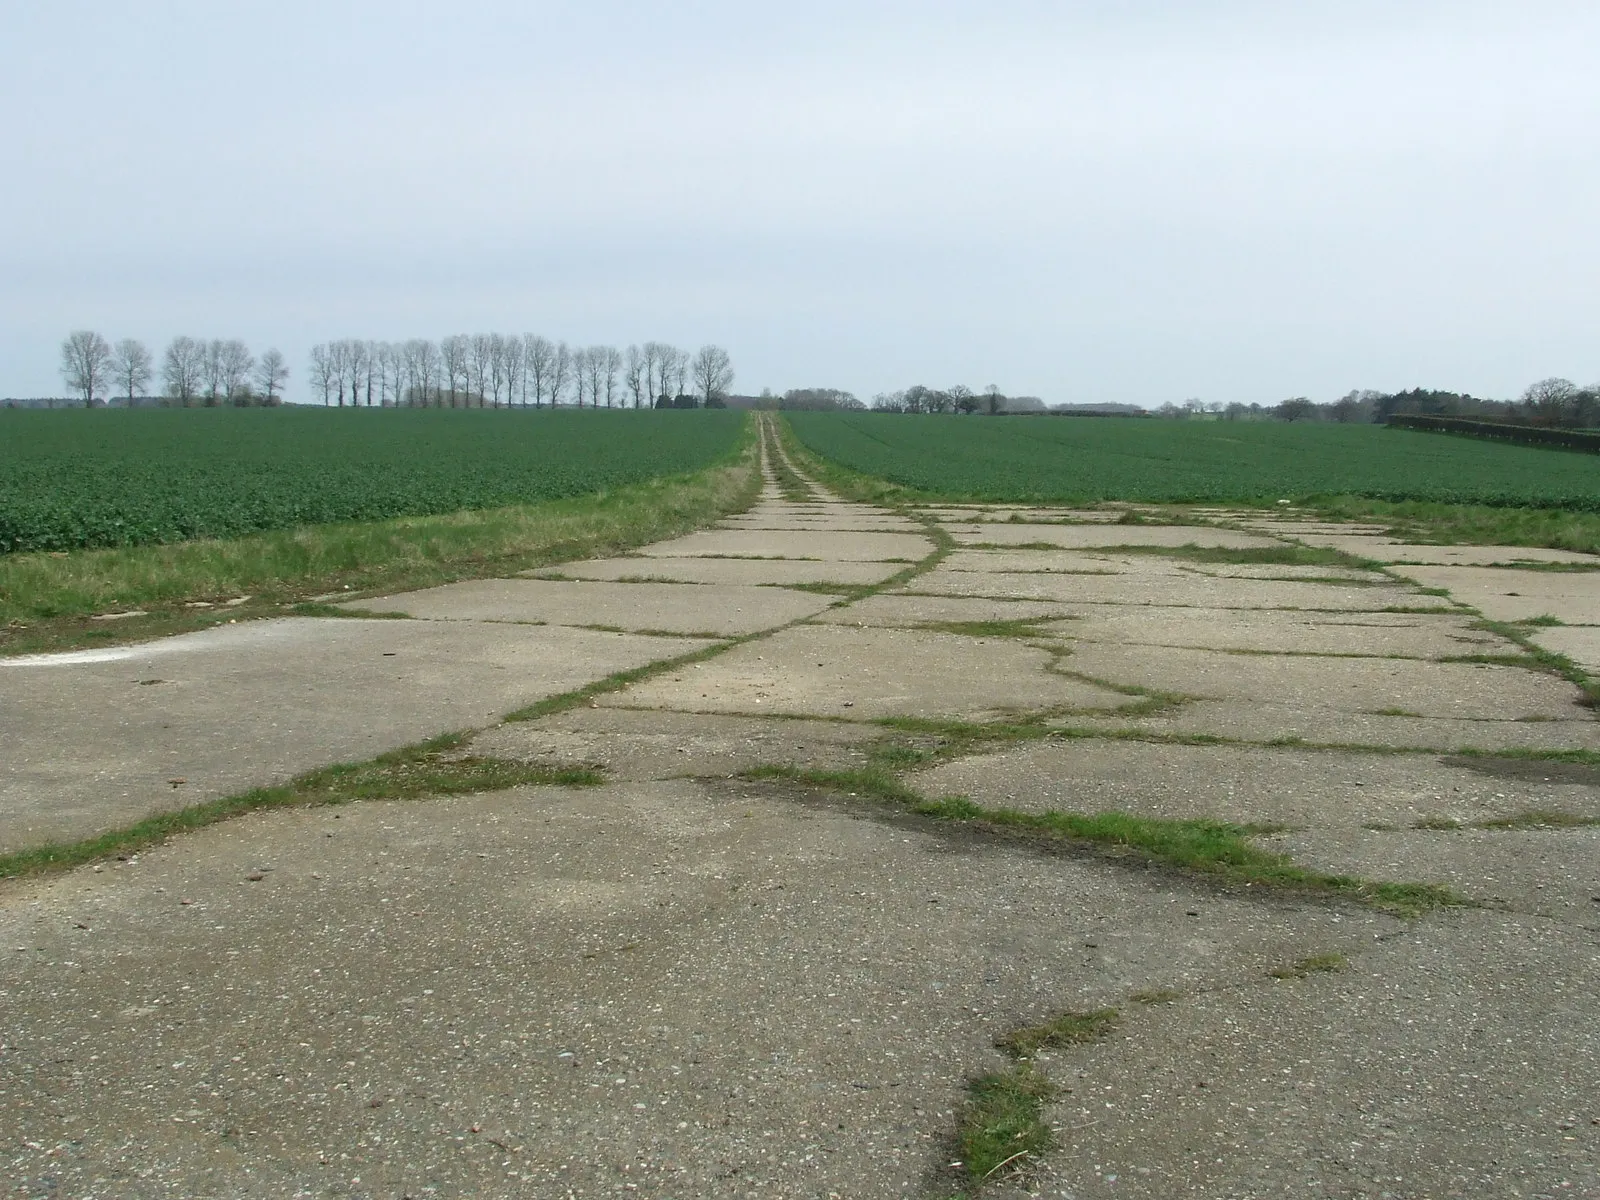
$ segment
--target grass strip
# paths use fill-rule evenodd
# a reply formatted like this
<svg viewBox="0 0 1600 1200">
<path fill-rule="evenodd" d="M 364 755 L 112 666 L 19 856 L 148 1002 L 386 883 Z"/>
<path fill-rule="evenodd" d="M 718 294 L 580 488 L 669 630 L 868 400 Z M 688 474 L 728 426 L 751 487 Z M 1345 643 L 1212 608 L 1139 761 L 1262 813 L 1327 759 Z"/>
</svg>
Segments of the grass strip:
<svg viewBox="0 0 1600 1200">
<path fill-rule="evenodd" d="M 604 782 L 603 771 L 591 765 L 550 765 L 460 754 L 470 735 L 450 733 L 379 755 L 365 762 L 330 765 L 299 775 L 285 784 L 259 788 L 151 816 L 133 824 L 80 841 L 56 843 L 0 855 L 0 878 L 67 869 L 113 856 L 124 856 L 164 841 L 177 834 L 196 830 L 247 813 L 281 808 L 339 805 L 366 800 L 395 800 L 489 792 L 530 785 L 594 786 Z"/>
<path fill-rule="evenodd" d="M 0 556 L 0 653 L 10 654 L 136 641 L 227 622 L 280 614 L 301 603 L 320 604 L 336 592 L 357 595 L 409 590 L 466 579 L 504 576 L 550 564 L 611 554 L 683 533 L 750 506 L 759 493 L 758 444 L 752 422 L 732 455 L 702 472 L 647 481 L 588 496 L 504 508 L 381 521 L 320 525 L 241 538 L 122 548 Z M 132 611 L 141 614 L 113 621 L 92 621 L 94 615 Z"/>
</svg>

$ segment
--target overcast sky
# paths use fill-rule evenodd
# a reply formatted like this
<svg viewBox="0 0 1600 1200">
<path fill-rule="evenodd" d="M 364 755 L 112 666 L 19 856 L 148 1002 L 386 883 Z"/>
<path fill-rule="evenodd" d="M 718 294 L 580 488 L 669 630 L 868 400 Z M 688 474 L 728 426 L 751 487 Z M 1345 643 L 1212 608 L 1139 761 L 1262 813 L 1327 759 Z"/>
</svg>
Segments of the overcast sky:
<svg viewBox="0 0 1600 1200">
<path fill-rule="evenodd" d="M 1600 380 L 1600 7 L 1592 0 L 1066 0 L 741 2 L 206 0 L 0 0 L 0 395 L 61 394 L 58 343 L 75 327 L 163 346 L 172 335 L 235 336 L 289 355 L 292 398 L 307 399 L 305 351 L 320 339 L 528 330 L 580 344 L 661 340 L 728 347 L 741 391 L 836 385 L 865 396 L 914 383 L 988 385 L 1059 401 L 1259 401 L 1424 385 L 1506 397 L 1547 374 Z"/>
</svg>

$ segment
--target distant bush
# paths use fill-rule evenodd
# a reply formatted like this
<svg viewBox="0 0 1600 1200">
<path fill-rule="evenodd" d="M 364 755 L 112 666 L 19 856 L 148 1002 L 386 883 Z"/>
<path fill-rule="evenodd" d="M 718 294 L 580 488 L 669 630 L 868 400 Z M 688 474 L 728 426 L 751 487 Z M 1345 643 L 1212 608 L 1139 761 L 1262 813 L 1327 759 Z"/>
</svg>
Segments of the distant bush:
<svg viewBox="0 0 1600 1200">
<path fill-rule="evenodd" d="M 1404 414 L 1389 417 L 1387 424 L 1393 427 L 1424 431 L 1442 432 L 1536 446 L 1548 446 L 1600 453 L 1600 432 L 1522 425 L 1503 422 Z"/>
</svg>

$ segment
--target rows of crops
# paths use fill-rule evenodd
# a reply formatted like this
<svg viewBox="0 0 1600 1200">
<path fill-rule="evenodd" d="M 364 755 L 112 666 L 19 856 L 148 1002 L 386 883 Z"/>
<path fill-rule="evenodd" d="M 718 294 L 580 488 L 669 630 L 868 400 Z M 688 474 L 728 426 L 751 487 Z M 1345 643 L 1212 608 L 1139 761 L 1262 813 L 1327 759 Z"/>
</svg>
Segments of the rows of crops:
<svg viewBox="0 0 1600 1200">
<path fill-rule="evenodd" d="M 0 412 L 0 552 L 131 545 L 239 535 L 324 522 L 380 519 L 486 508 L 595 492 L 657 476 L 699 470 L 731 450 L 744 418 L 733 412 L 505 412 L 418 410 L 387 411 L 265 410 L 86 410 Z"/>
<path fill-rule="evenodd" d="M 1064 418 L 1001 418 L 864 414 L 794 413 L 789 416 L 796 435 L 813 452 L 857 471 L 950 499 L 1086 503 L 1112 499 L 1154 502 L 1258 502 L 1347 493 L 1381 499 L 1600 511 L 1600 459 L 1591 454 L 1499 444 L 1367 425 Z"/>
</svg>

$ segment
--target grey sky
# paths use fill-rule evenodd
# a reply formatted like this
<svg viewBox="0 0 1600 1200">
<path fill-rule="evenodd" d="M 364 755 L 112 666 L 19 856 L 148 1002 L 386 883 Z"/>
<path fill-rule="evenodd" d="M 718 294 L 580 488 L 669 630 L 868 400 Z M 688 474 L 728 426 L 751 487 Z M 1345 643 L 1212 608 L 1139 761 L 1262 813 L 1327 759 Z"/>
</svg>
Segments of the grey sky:
<svg viewBox="0 0 1600 1200">
<path fill-rule="evenodd" d="M 1438 386 L 1504 396 L 1547 374 L 1600 379 L 1600 7 L 1591 0 L 1228 2 L 749 3 L 473 2 L 0 0 L 0 395 L 60 394 L 56 347 L 71 327 L 162 343 L 178 332 L 280 345 L 295 371 L 290 396 L 305 399 L 305 352 L 313 341 L 345 336 L 396 338 L 496 329 L 591 342 L 721 342 L 734 354 L 738 390 L 839 385 L 864 395 L 912 383 L 988 385 L 1062 401 L 1331 399 L 1352 387 Z"/>
</svg>

